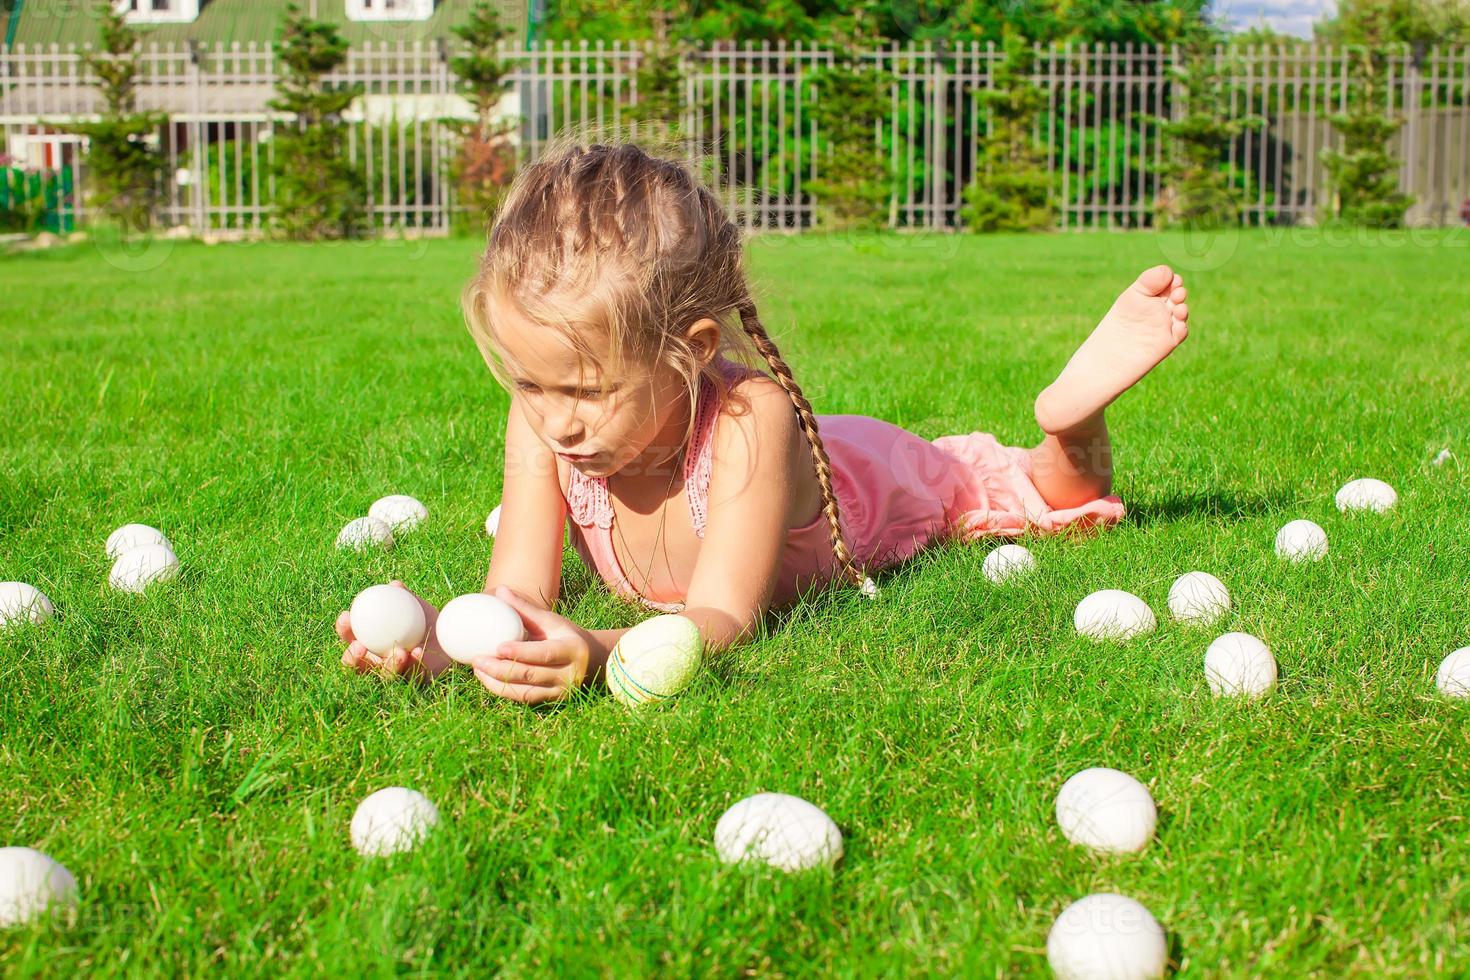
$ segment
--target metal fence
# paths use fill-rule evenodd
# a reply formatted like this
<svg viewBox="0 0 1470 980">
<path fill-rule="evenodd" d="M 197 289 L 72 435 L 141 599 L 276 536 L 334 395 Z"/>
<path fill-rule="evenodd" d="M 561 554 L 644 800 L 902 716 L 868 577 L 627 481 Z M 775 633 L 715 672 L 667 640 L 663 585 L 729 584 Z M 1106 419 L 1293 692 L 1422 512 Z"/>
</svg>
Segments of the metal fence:
<svg viewBox="0 0 1470 980">
<path fill-rule="evenodd" d="M 822 71 L 835 61 L 832 51 L 797 45 L 723 43 L 685 56 L 680 108 L 691 159 L 744 228 L 795 230 L 821 223 L 810 189 L 829 151 L 812 110 L 822 97 Z M 1172 71 L 1181 54 L 1172 48 L 1094 45 L 1036 48 L 1033 79 L 1047 94 L 1034 135 L 1046 147 L 1063 229 L 1150 226 L 1171 150 L 1159 122 L 1183 111 Z M 273 196 L 273 133 L 287 118 L 268 109 L 277 75 L 269 45 L 146 48 L 139 107 L 166 112 L 169 121 L 157 136 L 170 164 L 165 221 L 216 233 L 259 234 L 269 218 Z M 888 110 L 873 122 L 873 152 L 890 173 L 889 226 L 942 228 L 959 225 L 965 187 L 973 180 L 991 119 L 982 97 L 1003 54 L 990 44 L 947 47 L 909 43 L 868 51 L 861 58 L 887 93 Z M 350 118 L 350 153 L 366 175 L 372 217 L 377 227 L 446 233 L 458 206 L 448 169 L 457 136 L 445 119 L 468 114 L 443 44 L 402 43 L 357 47 L 330 83 L 364 87 Z M 1263 120 L 1235 140 L 1224 163 L 1246 202 L 1242 220 L 1252 224 L 1310 222 L 1330 203 L 1320 153 L 1340 141 L 1328 118 L 1346 108 L 1353 83 L 1344 52 L 1325 47 L 1218 49 L 1233 115 Z M 1470 53 L 1463 47 L 1400 52 L 1388 63 L 1383 106 L 1404 124 L 1395 138 L 1402 187 L 1416 199 L 1408 218 L 1415 224 L 1455 223 L 1470 192 Z M 523 161 L 537 158 L 549 138 L 572 126 L 637 132 L 628 110 L 640 104 L 637 68 L 647 49 L 635 44 L 582 42 L 504 49 L 515 70 L 502 110 L 520 122 L 512 137 Z M 98 99 L 78 51 L 53 49 L 0 52 L 0 133 L 15 164 L 48 173 L 68 171 L 55 209 L 63 223 L 80 218 L 81 146 L 63 124 L 98 112 Z"/>
</svg>

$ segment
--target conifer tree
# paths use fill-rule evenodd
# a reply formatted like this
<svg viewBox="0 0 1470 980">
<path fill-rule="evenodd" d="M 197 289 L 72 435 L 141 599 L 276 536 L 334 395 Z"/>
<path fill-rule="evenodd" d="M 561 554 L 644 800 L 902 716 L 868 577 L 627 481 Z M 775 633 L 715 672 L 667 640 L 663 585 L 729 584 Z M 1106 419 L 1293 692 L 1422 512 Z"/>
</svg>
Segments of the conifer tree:
<svg viewBox="0 0 1470 980">
<path fill-rule="evenodd" d="M 165 162 L 158 135 L 167 118 L 159 112 L 138 112 L 136 91 L 142 72 L 136 35 L 127 25 L 124 17 L 108 0 L 99 0 L 97 14 L 101 27 L 100 49 L 86 51 L 81 58 L 95 79 L 103 100 L 98 122 L 74 124 L 64 127 L 88 139 L 84 165 L 92 206 L 127 231 L 144 231 L 152 226 L 162 196 Z"/>
<path fill-rule="evenodd" d="M 1017 34 L 1008 33 L 1004 42 L 1004 58 L 996 65 L 989 88 L 979 93 L 979 97 L 991 110 L 991 129 L 983 144 L 975 177 L 964 193 L 965 206 L 960 211 L 961 222 L 969 229 L 983 232 L 1045 230 L 1053 227 L 1056 220 L 1055 198 L 1046 165 L 1046 151 L 1033 135 L 1038 115 L 1048 99 L 1046 93 L 1030 80 L 1035 55 L 1028 42 Z"/>
<path fill-rule="evenodd" d="M 1334 196 L 1327 216 L 1347 223 L 1379 228 L 1401 227 L 1413 199 L 1399 188 L 1399 161 L 1389 154 L 1388 143 L 1402 125 L 1402 120 L 1391 119 L 1385 110 L 1386 86 L 1385 77 L 1389 53 L 1386 25 L 1370 19 L 1361 25 L 1363 33 L 1362 43 L 1352 45 L 1346 50 L 1352 82 L 1348 94 L 1348 111 L 1330 116 L 1331 127 L 1342 137 L 1342 147 L 1323 151 L 1322 158 Z"/>
<path fill-rule="evenodd" d="M 1156 119 L 1162 133 L 1169 138 L 1170 155 L 1162 171 L 1168 187 L 1155 208 L 1160 226 L 1180 225 L 1201 229 L 1233 224 L 1239 220 L 1242 195 L 1225 170 L 1228 151 L 1238 136 L 1263 122 L 1256 116 L 1232 118 L 1234 94 L 1225 79 L 1213 32 L 1201 28 L 1182 47 L 1183 60 L 1172 68 L 1173 82 L 1172 94 L 1182 111 L 1173 119 Z"/>
<path fill-rule="evenodd" d="M 512 33 L 500 20 L 498 12 L 491 4 L 482 2 L 472 9 L 467 20 L 452 31 L 466 45 L 466 52 L 451 59 L 450 68 L 460 80 L 462 89 L 474 108 L 476 117 L 472 123 L 453 122 L 460 137 L 459 147 L 451 166 L 451 177 L 458 192 L 460 208 L 471 215 L 476 232 L 484 231 L 503 197 L 515 170 L 516 151 L 508 136 L 517 123 L 514 119 L 498 120 L 494 113 L 511 84 L 506 79 L 514 72 L 514 65 L 499 57 L 499 44 Z"/>
<path fill-rule="evenodd" d="M 278 66 L 277 97 L 269 103 L 273 109 L 293 114 L 295 120 L 276 129 L 274 164 L 276 183 L 274 223 L 281 233 L 293 240 L 343 239 L 360 234 L 366 222 L 366 179 L 349 160 L 346 151 L 347 126 L 341 116 L 360 93 L 360 86 L 330 88 L 323 78 L 346 62 L 348 45 L 331 24 L 310 18 L 293 4 L 287 8 L 275 49 Z"/>
</svg>

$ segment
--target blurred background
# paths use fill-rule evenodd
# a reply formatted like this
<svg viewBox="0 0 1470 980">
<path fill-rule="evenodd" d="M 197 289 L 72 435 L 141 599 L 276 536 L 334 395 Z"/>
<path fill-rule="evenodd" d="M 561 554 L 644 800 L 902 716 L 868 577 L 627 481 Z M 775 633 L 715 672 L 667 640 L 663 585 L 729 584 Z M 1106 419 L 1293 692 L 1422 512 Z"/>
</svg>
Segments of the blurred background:
<svg viewBox="0 0 1470 980">
<path fill-rule="evenodd" d="M 511 178 L 555 136 L 574 129 L 647 141 L 685 156 L 725 201 L 733 219 L 749 230 L 934 229 L 976 231 L 1346 223 L 1376 228 L 1470 223 L 1470 0 L 1001 0 L 826 2 L 686 0 L 166 0 L 0 0 L 0 234 L 20 245 L 43 245 L 112 227 L 126 234 L 219 238 L 480 234 Z"/>
</svg>

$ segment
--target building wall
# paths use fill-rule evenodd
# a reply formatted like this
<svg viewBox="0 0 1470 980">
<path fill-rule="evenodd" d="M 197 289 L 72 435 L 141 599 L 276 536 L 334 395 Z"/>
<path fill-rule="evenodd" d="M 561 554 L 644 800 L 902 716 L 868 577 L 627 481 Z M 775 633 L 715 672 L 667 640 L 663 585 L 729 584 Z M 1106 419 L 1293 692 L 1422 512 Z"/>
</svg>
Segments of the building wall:
<svg viewBox="0 0 1470 980">
<path fill-rule="evenodd" d="M 189 0 L 200 4 L 198 17 L 190 22 L 140 25 L 136 28 L 145 40 L 164 44 L 193 40 L 208 43 L 270 43 L 277 37 L 281 20 L 291 0 Z M 298 5 L 319 19 L 335 24 L 349 43 L 390 42 L 453 38 L 452 29 L 466 20 L 471 9 L 480 0 L 436 0 L 429 20 L 382 20 L 358 21 L 348 18 L 347 0 L 299 0 Z M 99 27 L 93 6 L 75 0 L 26 0 L 14 10 L 0 3 L 0 19 L 6 26 L 0 37 L 10 37 L 12 46 L 95 44 L 99 38 Z M 504 24 L 512 28 L 512 42 L 524 39 L 527 28 L 527 0 L 495 0 Z"/>
</svg>

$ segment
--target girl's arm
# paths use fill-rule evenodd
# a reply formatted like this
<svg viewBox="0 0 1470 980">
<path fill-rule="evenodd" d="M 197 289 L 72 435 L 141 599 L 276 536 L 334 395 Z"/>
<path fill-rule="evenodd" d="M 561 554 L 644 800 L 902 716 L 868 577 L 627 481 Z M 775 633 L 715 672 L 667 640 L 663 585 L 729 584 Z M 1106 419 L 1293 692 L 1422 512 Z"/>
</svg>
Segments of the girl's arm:
<svg viewBox="0 0 1470 980">
<path fill-rule="evenodd" d="M 503 584 L 540 608 L 553 609 L 559 594 L 564 530 L 568 510 L 559 484 L 556 457 L 536 436 L 524 415 L 519 395 L 513 395 L 507 420 L 501 520 L 483 590 L 489 594 Z"/>
<path fill-rule="evenodd" d="M 810 452 L 786 392 L 775 382 L 757 378 L 742 385 L 751 407 L 739 414 L 722 414 L 715 425 L 706 530 L 682 614 L 696 623 L 710 653 L 743 641 L 755 633 L 770 603 L 778 578 L 801 469 L 812 467 Z M 798 515 L 797 523 L 810 515 Z"/>
<path fill-rule="evenodd" d="M 755 632 L 775 590 L 800 467 L 811 467 L 811 456 L 786 392 L 773 382 L 757 380 L 744 384 L 751 408 L 738 415 L 722 414 L 714 427 L 706 531 L 681 615 L 695 622 L 708 652 L 712 653 L 742 641 Z M 586 679 L 599 676 L 612 649 L 628 629 L 584 630 L 555 616 L 536 616 L 528 610 L 542 636 L 578 635 L 587 647 Z"/>
<path fill-rule="evenodd" d="M 772 382 L 746 382 L 752 409 L 739 415 L 722 415 L 715 426 L 706 531 L 682 614 L 698 626 L 707 652 L 716 652 L 754 634 L 774 592 L 801 467 L 811 467 L 810 454 L 785 392 Z M 503 644 L 498 653 L 475 662 L 475 673 L 492 693 L 531 704 L 559 699 L 599 673 L 625 629 L 589 631 L 504 587 L 495 593 L 518 609 L 527 627 L 527 641 Z M 500 569 L 492 562 L 492 577 Z"/>
</svg>

